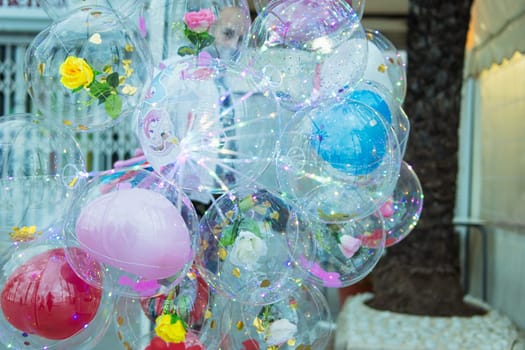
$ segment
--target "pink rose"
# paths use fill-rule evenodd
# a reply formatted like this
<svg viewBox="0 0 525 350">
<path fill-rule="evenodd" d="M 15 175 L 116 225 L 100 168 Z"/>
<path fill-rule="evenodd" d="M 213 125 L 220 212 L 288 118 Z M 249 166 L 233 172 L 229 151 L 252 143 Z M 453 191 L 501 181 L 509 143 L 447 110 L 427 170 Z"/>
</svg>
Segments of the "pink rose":
<svg viewBox="0 0 525 350">
<path fill-rule="evenodd" d="M 340 249 L 344 256 L 348 259 L 352 257 L 357 251 L 360 247 L 361 246 L 361 242 L 360 240 L 349 235 L 343 235 L 340 240 L 341 242 L 339 246 Z"/>
<path fill-rule="evenodd" d="M 198 33 L 207 32 L 210 28 L 212 24 L 217 20 L 211 9 L 201 9 L 200 11 L 194 12 L 189 12 L 185 14 L 183 19 L 189 30 Z"/>
</svg>

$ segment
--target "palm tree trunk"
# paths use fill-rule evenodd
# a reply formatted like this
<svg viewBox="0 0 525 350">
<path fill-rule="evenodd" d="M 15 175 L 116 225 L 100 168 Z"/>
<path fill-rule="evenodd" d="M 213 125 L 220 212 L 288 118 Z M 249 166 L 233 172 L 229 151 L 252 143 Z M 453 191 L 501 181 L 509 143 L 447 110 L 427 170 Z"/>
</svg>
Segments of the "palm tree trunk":
<svg viewBox="0 0 525 350">
<path fill-rule="evenodd" d="M 404 107 L 411 121 L 411 133 L 405 160 L 413 166 L 421 182 L 425 196 L 424 207 L 418 226 L 405 240 L 389 249 L 372 274 L 374 297 L 368 304 L 377 309 L 410 314 L 437 316 L 468 316 L 482 312 L 462 302 L 464 294 L 460 283 L 459 252 L 458 240 L 453 228 L 457 169 L 458 132 L 463 64 L 466 35 L 469 21 L 471 0 L 410 0 L 408 20 L 407 51 L 408 58 L 407 71 L 408 80 L 406 101 Z"/>
</svg>

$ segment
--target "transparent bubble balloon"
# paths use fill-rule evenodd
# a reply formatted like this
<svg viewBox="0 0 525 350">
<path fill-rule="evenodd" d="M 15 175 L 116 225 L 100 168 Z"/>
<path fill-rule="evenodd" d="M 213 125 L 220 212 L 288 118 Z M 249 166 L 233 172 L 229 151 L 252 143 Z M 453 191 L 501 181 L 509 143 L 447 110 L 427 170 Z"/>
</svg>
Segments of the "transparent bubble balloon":
<svg viewBox="0 0 525 350">
<path fill-rule="evenodd" d="M 236 301 L 258 305 L 274 302 L 297 288 L 304 275 L 298 264 L 299 256 L 311 256 L 313 252 L 312 240 L 307 231 L 302 232 L 297 212 L 282 197 L 264 190 L 246 188 L 226 193 L 217 199 L 200 221 L 200 243 L 195 263 L 203 276 L 214 290 Z"/>
<path fill-rule="evenodd" d="M 376 111 L 357 101 L 347 100 L 336 103 L 324 105 L 311 109 L 306 109 L 297 113 L 291 120 L 280 138 L 277 162 L 279 187 L 299 204 L 307 212 L 322 219 L 326 217 L 328 222 L 348 220 L 366 216 L 374 212 L 392 194 L 398 175 L 401 160 L 397 140 L 393 130 Z"/>
<path fill-rule="evenodd" d="M 409 164 L 403 161 L 400 171 L 400 175 L 393 194 L 381 207 L 381 211 L 385 221 L 385 229 L 387 233 L 386 240 L 386 246 L 388 247 L 398 243 L 406 237 L 414 228 L 417 224 L 423 207 L 423 201 L 424 197 L 422 187 L 416 174 Z"/>
<path fill-rule="evenodd" d="M 398 141 L 401 158 L 404 156 L 408 139 L 410 128 L 410 124 L 407 116 L 397 100 L 390 93 L 385 86 L 374 81 L 366 81 L 366 80 L 359 83 L 354 90 L 347 92 L 347 96 L 345 98 L 358 101 L 373 109 L 381 115 L 387 123 L 391 125 Z"/>
<path fill-rule="evenodd" d="M 104 335 L 110 323 L 114 301 L 110 293 L 88 284 L 77 276 L 67 261 L 64 250 L 57 240 L 49 240 L 32 242 L 24 245 L 10 247 L 3 254 L 0 264 L 0 279 L 1 287 L 0 340 L 6 349 L 92 349 Z"/>
<path fill-rule="evenodd" d="M 37 35 L 28 47 L 25 62 L 25 76 L 29 93 L 36 107 L 44 117 L 57 124 L 63 124 L 78 132 L 93 131 L 107 128 L 132 115 L 143 98 L 145 86 L 149 83 L 152 73 L 152 61 L 147 45 L 134 26 L 129 25 L 116 12 L 104 7 L 88 7 L 75 10 L 69 15 L 53 23 Z"/>
<path fill-rule="evenodd" d="M 70 212 L 64 225 L 66 251 L 72 266 L 83 280 L 98 287 L 102 278 L 105 282 L 105 287 L 116 295 L 133 296 L 152 296 L 167 288 L 177 285 L 186 274 L 193 260 L 196 245 L 198 218 L 192 203 L 184 193 L 152 172 L 140 169 L 135 170 L 123 169 L 108 172 L 92 179 L 71 207 Z M 92 268 L 99 265 L 103 267 L 100 271 Z"/>
<path fill-rule="evenodd" d="M 343 88 L 357 84 L 364 74 L 367 57 L 367 42 L 364 30 L 358 17 L 348 4 L 341 0 L 275 0 L 270 2 L 253 22 L 247 42 L 249 56 L 255 68 L 263 72 L 273 82 L 278 97 L 285 108 L 296 110 L 334 96 Z"/>
<path fill-rule="evenodd" d="M 393 123 L 393 127 L 396 133 L 397 139 L 398 139 L 401 156 L 403 159 L 405 154 L 407 145 L 409 139 L 410 127 L 410 121 L 407 115 L 402 107 L 399 108 Z"/>
<path fill-rule="evenodd" d="M 226 349 L 280 349 L 288 350 L 313 349 L 325 349 L 330 339 L 332 332 L 332 320 L 327 301 L 323 294 L 313 285 L 305 285 L 277 302 L 263 306 L 251 305 L 236 303 L 231 303 L 223 315 L 221 322 L 222 334 L 225 334 L 221 346 Z"/>
<path fill-rule="evenodd" d="M 255 180 L 274 158 L 275 146 L 279 129 L 278 106 L 277 100 L 268 87 L 260 84 L 257 76 L 242 68 L 234 65 L 223 65 L 217 60 L 204 60 L 186 59 L 168 64 L 155 77 L 138 116 L 138 137 L 145 155 L 154 169 L 166 178 L 174 181 L 188 191 L 221 193 Z"/>
<path fill-rule="evenodd" d="M 208 285 L 195 271 L 190 271 L 186 277 L 175 288 L 154 296 L 145 298 L 138 298 L 120 297 L 117 303 L 113 321 L 116 327 L 118 340 L 125 347 L 140 350 L 150 350 L 165 349 L 178 343 L 184 343 L 186 349 L 199 350 L 207 349 L 199 340 L 201 327 L 204 323 L 210 295 Z M 167 342 L 158 336 L 155 330 L 156 321 L 158 317 L 165 314 L 182 318 L 186 326 L 185 340 L 177 342 Z"/>
<path fill-rule="evenodd" d="M 321 287 L 338 288 L 349 286 L 361 280 L 372 271 L 384 252 L 386 232 L 384 226 L 384 221 L 380 210 L 364 218 L 342 222 L 326 223 L 318 217 L 311 217 L 311 227 L 316 241 L 317 253 L 313 262 L 303 259 L 302 263 L 308 270 L 310 274 L 310 281 Z"/>
<path fill-rule="evenodd" d="M 365 9 L 365 5 L 366 1 L 364 0 L 345 0 L 353 9 L 358 16 L 360 20 L 362 19 Z"/>
<path fill-rule="evenodd" d="M 366 35 L 368 42 L 368 60 L 364 76 L 364 80 L 374 81 L 385 86 L 394 98 L 402 105 L 406 95 L 406 66 L 403 58 L 393 43 L 378 30 L 366 29 Z"/>
<path fill-rule="evenodd" d="M 197 55 L 204 53 L 226 61 L 237 61 L 241 53 L 241 44 L 248 33 L 251 22 L 249 6 L 246 0 L 167 0 L 165 1 L 152 1 L 148 3 L 144 11 L 144 16 L 148 42 L 150 43 L 153 55 L 156 62 L 168 59 L 174 59 Z"/>
<path fill-rule="evenodd" d="M 365 4 L 365 0 L 345 0 L 352 8 L 359 18 L 361 20 L 363 16 L 364 12 Z M 271 0 L 253 0 L 254 9 L 255 9 L 257 14 L 260 14 L 265 8 Z"/>
<path fill-rule="evenodd" d="M 79 147 L 72 134 L 60 126 L 49 123 L 42 119 L 31 114 L 15 114 L 0 117 L 0 242 L 4 243 L 30 240 L 41 235 L 45 231 L 64 217 L 69 203 L 85 182 L 83 175 L 85 171 L 84 159 Z"/>
<path fill-rule="evenodd" d="M 95 6 L 96 7 L 106 7 L 114 11 L 124 18 L 130 17 L 143 6 L 145 0 L 40 0 L 40 5 L 51 19 L 57 20 L 67 16 L 79 9 L 84 9 Z"/>
</svg>

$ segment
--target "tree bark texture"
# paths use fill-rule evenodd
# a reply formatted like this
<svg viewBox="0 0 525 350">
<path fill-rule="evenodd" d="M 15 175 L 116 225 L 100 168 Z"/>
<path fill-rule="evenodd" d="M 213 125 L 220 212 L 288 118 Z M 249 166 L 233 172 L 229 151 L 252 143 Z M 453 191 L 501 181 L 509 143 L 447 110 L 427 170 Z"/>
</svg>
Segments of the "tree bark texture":
<svg viewBox="0 0 525 350">
<path fill-rule="evenodd" d="M 424 206 L 419 223 L 411 234 L 395 246 L 388 248 L 386 254 L 372 273 L 374 296 L 369 305 L 377 309 L 410 314 L 436 316 L 468 316 L 480 313 L 480 310 L 463 303 L 464 293 L 460 284 L 459 247 L 453 224 L 456 186 L 458 137 L 462 76 L 466 35 L 469 23 L 471 0 L 411 0 L 408 17 L 407 52 L 407 93 L 404 108 L 411 121 L 411 133 L 404 160 L 412 165 L 422 184 L 424 195 Z"/>
</svg>

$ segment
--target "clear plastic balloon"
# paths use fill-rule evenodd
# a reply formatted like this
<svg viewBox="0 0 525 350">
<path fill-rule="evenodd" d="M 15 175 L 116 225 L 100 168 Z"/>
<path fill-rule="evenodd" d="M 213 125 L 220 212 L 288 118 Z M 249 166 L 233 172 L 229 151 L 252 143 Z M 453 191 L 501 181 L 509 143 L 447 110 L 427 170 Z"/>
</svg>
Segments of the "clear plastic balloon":
<svg viewBox="0 0 525 350">
<path fill-rule="evenodd" d="M 126 18 L 131 16 L 143 6 L 145 0 L 40 0 L 40 5 L 51 19 L 57 20 L 68 15 L 73 12 L 79 9 L 87 9 L 90 7 L 106 7 L 116 12 L 122 17 Z"/>
<path fill-rule="evenodd" d="M 353 9 L 358 16 L 360 20 L 362 19 L 365 9 L 365 5 L 366 1 L 364 0 L 345 0 Z"/>
<path fill-rule="evenodd" d="M 255 180 L 264 170 L 274 158 L 275 145 L 279 128 L 278 103 L 268 86 L 260 84 L 257 76 L 242 68 L 232 65 L 222 66 L 218 60 L 197 60 L 191 58 L 170 63 L 156 75 L 138 116 L 138 137 L 147 158 L 155 170 L 166 178 L 174 181 L 188 191 L 221 193 Z"/>
<path fill-rule="evenodd" d="M 225 311 L 221 320 L 221 330 L 224 335 L 221 346 L 225 349 L 281 349 L 285 350 L 316 349 L 325 349 L 330 339 L 332 331 L 332 321 L 326 298 L 315 286 L 309 286 L 305 285 L 277 302 L 263 306 L 251 305 L 236 303 L 231 303 Z"/>
<path fill-rule="evenodd" d="M 403 159 L 405 154 L 407 145 L 409 139 L 410 127 L 410 121 L 403 108 L 399 107 L 398 111 L 394 120 L 393 125 L 399 144 L 401 156 Z"/>
<path fill-rule="evenodd" d="M 321 287 L 338 288 L 349 286 L 359 281 L 369 274 L 380 259 L 384 251 L 386 234 L 384 226 L 384 221 L 380 210 L 364 218 L 343 222 L 327 223 L 317 217 L 311 217 L 311 227 L 316 241 L 317 253 L 313 262 L 303 258 L 302 263 L 310 274 L 310 281 Z"/>
<path fill-rule="evenodd" d="M 0 243 L 26 241 L 42 235 L 47 229 L 61 220 L 66 213 L 68 205 L 85 182 L 85 165 L 83 156 L 72 134 L 59 125 L 53 125 L 40 118 L 30 114 L 16 114 L 0 117 Z"/>
<path fill-rule="evenodd" d="M 225 61 L 235 61 L 239 59 L 242 41 L 247 34 L 251 23 L 249 7 L 246 0 L 162 0 L 148 2 L 143 15 L 145 20 L 148 40 L 150 44 L 154 58 L 156 62 L 190 56 L 195 56 L 202 52 Z"/>
<path fill-rule="evenodd" d="M 393 195 L 382 205 L 381 209 L 385 222 L 385 230 L 387 231 L 386 242 L 386 246 L 388 247 L 398 243 L 406 237 L 414 228 L 417 224 L 423 207 L 423 201 L 424 197 L 422 187 L 416 174 L 409 164 L 403 161 L 401 166 L 400 173 Z"/>
<path fill-rule="evenodd" d="M 358 101 L 368 106 L 378 112 L 393 129 L 398 141 L 401 158 L 404 156 L 408 139 L 410 127 L 410 123 L 407 116 L 399 103 L 383 85 L 373 81 L 362 81 L 355 89 L 346 93 L 348 94 L 346 98 Z"/>
<path fill-rule="evenodd" d="M 253 22 L 247 42 L 249 56 L 255 68 L 265 73 L 273 83 L 278 97 L 285 108 L 296 110 L 334 96 L 343 88 L 357 84 L 364 74 L 367 58 L 367 42 L 364 30 L 357 16 L 347 3 L 342 0 L 275 0 L 270 2 Z"/>
<path fill-rule="evenodd" d="M 110 293 L 87 284 L 76 275 L 67 261 L 64 250 L 56 239 L 48 239 L 11 247 L 4 252 L 0 266 L 1 299 L 0 330 L 0 340 L 5 347 L 11 349 L 92 349 L 104 335 L 110 323 L 114 301 Z"/>
<path fill-rule="evenodd" d="M 397 139 L 393 130 L 376 111 L 357 101 L 346 100 L 298 112 L 289 123 L 280 139 L 279 146 L 279 154 L 277 158 L 278 178 L 281 190 L 295 200 L 297 204 L 313 216 L 323 213 L 320 218 L 328 222 L 345 221 L 370 215 L 392 194 L 397 178 L 401 161 Z"/>
<path fill-rule="evenodd" d="M 202 275 L 214 290 L 234 300 L 255 305 L 261 305 L 271 303 L 283 298 L 289 293 L 298 288 L 304 274 L 299 265 L 299 257 L 312 256 L 313 250 L 312 239 L 307 231 L 302 230 L 297 212 L 287 202 L 284 198 L 264 190 L 246 188 L 226 193 L 217 199 L 204 215 L 200 223 L 200 243 L 195 263 Z"/>
<path fill-rule="evenodd" d="M 152 62 L 149 50 L 135 27 L 126 22 L 116 12 L 104 7 L 92 7 L 75 10 L 67 16 L 53 23 L 37 35 L 28 47 L 25 62 L 25 74 L 28 90 L 36 107 L 44 117 L 58 124 L 63 124 L 77 131 L 94 131 L 108 128 L 134 113 L 144 96 L 145 88 L 151 79 L 152 71 Z"/>
<path fill-rule="evenodd" d="M 148 350 L 167 349 L 170 344 L 184 343 L 186 349 L 197 350 L 203 350 L 207 348 L 199 341 L 200 330 L 205 320 L 206 312 L 209 308 L 208 304 L 210 296 L 208 286 L 196 271 L 190 271 L 186 277 L 174 289 L 165 291 L 161 294 L 146 298 L 131 298 L 123 297 L 119 298 L 114 315 L 114 322 L 117 332 L 117 338 L 124 348 L 130 348 L 140 350 Z M 186 326 L 186 331 L 183 342 L 166 342 L 155 332 L 155 326 L 158 316 L 165 315 L 175 315 L 183 320 Z"/>
<path fill-rule="evenodd" d="M 383 85 L 401 105 L 406 97 L 406 83 L 407 79 L 405 61 L 393 43 L 378 30 L 366 29 L 366 35 L 368 42 L 368 60 L 364 76 L 364 80 L 374 81 Z"/>
<path fill-rule="evenodd" d="M 365 0 L 345 0 L 352 8 L 359 18 L 361 20 L 363 16 L 365 4 Z M 254 8 L 257 14 L 260 14 L 268 4 L 272 0 L 253 0 L 253 2 Z"/>
<path fill-rule="evenodd" d="M 139 169 L 135 170 L 122 170 L 112 171 L 92 179 L 81 194 L 76 199 L 64 224 L 65 239 L 67 256 L 73 268 L 81 278 L 93 285 L 99 286 L 102 278 L 105 282 L 105 287 L 116 295 L 133 296 L 152 296 L 167 288 L 177 285 L 186 274 L 191 265 L 196 248 L 198 219 L 193 205 L 185 194 L 153 172 Z M 103 266 L 100 271 L 93 270 L 93 266 Z"/>
</svg>

